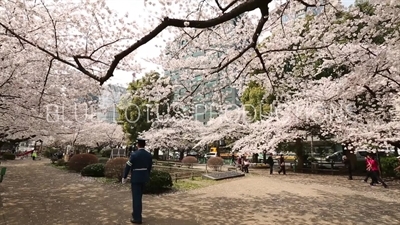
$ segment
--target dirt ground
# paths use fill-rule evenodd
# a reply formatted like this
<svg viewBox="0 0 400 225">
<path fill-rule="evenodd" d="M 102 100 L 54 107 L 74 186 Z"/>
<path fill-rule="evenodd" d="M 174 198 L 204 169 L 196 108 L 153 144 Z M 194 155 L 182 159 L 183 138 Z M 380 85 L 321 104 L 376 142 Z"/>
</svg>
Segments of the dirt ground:
<svg viewBox="0 0 400 225">
<path fill-rule="evenodd" d="M 157 225 L 226 225 L 247 224 L 251 225 L 296 224 L 302 225 L 313 224 L 383 224 L 396 225 L 400 224 L 400 186 L 391 182 L 388 190 L 381 187 L 371 187 L 360 180 L 348 181 L 343 177 L 289 174 L 285 175 L 252 175 L 223 182 L 210 186 L 190 191 L 156 196 L 144 195 L 144 224 Z M 8 170 L 5 179 L 0 185 L 0 225 L 69 225 L 128 224 L 131 210 L 131 199 L 130 192 L 127 186 L 105 184 L 45 165 L 48 161 L 17 160 L 13 161 L 3 162 L 1 166 L 7 166 Z"/>
</svg>

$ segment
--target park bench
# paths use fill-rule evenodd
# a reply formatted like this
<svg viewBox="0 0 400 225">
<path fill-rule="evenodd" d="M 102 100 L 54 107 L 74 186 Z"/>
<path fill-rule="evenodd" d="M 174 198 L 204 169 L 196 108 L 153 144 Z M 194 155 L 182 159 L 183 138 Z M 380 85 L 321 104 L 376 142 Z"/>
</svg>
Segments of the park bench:
<svg viewBox="0 0 400 225">
<path fill-rule="evenodd" d="M 2 182 L 6 172 L 6 167 L 0 167 L 0 184 Z"/>
</svg>

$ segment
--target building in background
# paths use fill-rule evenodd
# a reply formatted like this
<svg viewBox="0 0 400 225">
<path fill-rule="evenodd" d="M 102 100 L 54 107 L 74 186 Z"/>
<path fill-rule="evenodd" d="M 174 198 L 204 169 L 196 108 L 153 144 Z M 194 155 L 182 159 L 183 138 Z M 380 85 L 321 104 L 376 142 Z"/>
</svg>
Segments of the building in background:
<svg viewBox="0 0 400 225">
<path fill-rule="evenodd" d="M 273 14 L 282 15 L 282 18 L 281 17 L 283 23 L 286 23 L 293 20 L 305 18 L 306 14 L 318 15 L 322 13 L 323 11 L 324 6 L 322 5 L 326 2 L 324 0 L 320 0 L 320 2 L 322 6 L 314 7 L 307 7 L 301 4 L 298 4 L 296 9 L 291 8 L 291 6 L 286 7 L 286 4 L 283 4 L 272 11 L 271 14 Z M 283 14 L 282 13 L 284 10 Z"/>
<path fill-rule="evenodd" d="M 297 8 L 293 9 L 289 7 L 285 8 L 285 4 L 283 4 L 272 11 L 271 14 L 275 13 L 280 14 L 283 10 L 285 11 L 282 15 L 282 23 L 286 23 L 292 20 L 304 18 L 308 14 L 314 15 L 318 15 L 322 13 L 324 8 L 323 4 L 326 4 L 326 0 L 319 0 L 320 4 L 320 6 L 316 7 L 307 7 L 301 4 L 298 4 Z M 362 4 L 360 3 L 370 2 L 370 0 L 331 0 L 329 1 L 331 4 L 335 3 L 341 3 L 343 6 L 348 7 L 354 4 Z"/>
<path fill-rule="evenodd" d="M 99 104 L 100 112 L 97 113 L 97 118 L 102 121 L 104 121 L 110 123 L 117 123 L 118 117 L 119 119 L 119 114 L 117 109 L 117 105 L 119 102 L 122 96 L 127 92 L 127 88 L 117 85 L 108 84 L 105 88 L 101 93 L 99 97 Z"/>
</svg>

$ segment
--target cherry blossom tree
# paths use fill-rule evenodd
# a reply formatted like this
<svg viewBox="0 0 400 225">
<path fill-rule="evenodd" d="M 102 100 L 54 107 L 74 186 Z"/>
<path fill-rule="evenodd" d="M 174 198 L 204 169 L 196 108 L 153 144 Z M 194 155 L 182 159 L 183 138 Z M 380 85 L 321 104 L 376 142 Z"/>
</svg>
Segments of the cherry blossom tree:
<svg viewBox="0 0 400 225">
<path fill-rule="evenodd" d="M 245 109 L 240 108 L 233 110 L 228 110 L 224 113 L 215 118 L 209 120 L 204 128 L 200 134 L 200 141 L 195 145 L 200 147 L 207 145 L 216 141 L 225 140 L 236 140 L 241 138 L 249 134 L 250 130 L 250 125 L 251 119 L 247 117 Z"/>
<path fill-rule="evenodd" d="M 192 96 L 199 94 L 212 94 L 218 105 L 223 105 L 220 89 L 233 84 L 241 93 L 251 81 L 260 81 L 268 94 L 279 97 L 282 111 L 254 124 L 250 135 L 264 131 L 264 140 L 271 148 L 280 141 L 299 137 L 302 130 L 317 129 L 319 133 L 334 134 L 340 142 L 396 142 L 397 124 L 393 107 L 399 88 L 399 12 L 398 3 L 389 0 L 375 1 L 346 9 L 337 1 L 293 0 L 288 0 L 271 12 L 272 0 L 190 1 L 180 4 L 179 11 L 171 0 L 146 2 L 152 6 L 161 6 L 162 15 L 155 13 L 151 19 L 162 17 L 161 22 L 149 21 L 149 29 L 144 29 L 108 10 L 103 0 L 77 1 L 68 4 L 61 1 L 27 1 L 4 1 L 0 9 L 1 67 L 3 72 L 1 77 L 9 86 L 0 86 L 0 110 L 6 109 L 8 114 L 20 112 L 26 104 L 16 100 L 25 97 L 31 102 L 41 102 L 43 98 L 35 99 L 31 91 L 21 92 L 21 96 L 15 96 L 15 90 L 21 87 L 25 91 L 32 87 L 42 96 L 48 93 L 47 102 L 66 100 L 78 94 L 84 97 L 93 80 L 102 84 L 111 77 L 116 69 L 138 69 L 131 58 L 139 47 L 147 43 L 165 30 L 174 33 L 176 37 L 158 60 L 166 70 L 179 76 L 172 89 L 183 90 L 187 96 L 177 100 L 193 101 Z M 302 19 L 285 22 L 283 16 L 295 13 L 300 8 L 323 10 L 321 14 L 314 16 L 309 13 Z M 310 120 L 310 109 L 331 110 L 331 105 L 352 106 L 352 109 L 336 107 L 339 115 L 347 115 L 344 120 L 339 116 L 327 119 L 325 114 L 319 111 L 313 113 Z M 144 92 L 140 94 L 147 98 L 162 99 L 163 90 L 154 95 Z M 171 89 L 156 83 L 149 90 Z M 218 84 L 208 88 L 202 84 L 218 79 Z M 295 105 L 305 108 L 292 115 Z M 29 114 L 36 114 L 41 111 L 39 106 L 32 112 L 30 106 Z M 16 80 L 9 83 L 7 77 L 11 77 Z M 386 130 L 381 124 L 390 124 Z M 350 136 L 350 132 L 355 132 L 357 136 Z M 76 70 L 85 75 L 80 77 Z M 190 57 L 200 52 L 200 56 Z M 5 100 L 15 99 L 14 103 Z"/>
<path fill-rule="evenodd" d="M 93 120 L 80 123 L 74 122 L 69 124 L 69 126 L 64 126 L 62 131 L 60 130 L 58 134 L 54 134 L 47 136 L 48 141 L 52 140 L 55 142 L 57 141 L 66 145 L 75 146 L 84 146 L 88 148 L 100 148 L 108 146 L 116 146 L 122 144 L 125 136 L 120 125 L 116 124 L 109 123 L 93 119 Z"/>
<path fill-rule="evenodd" d="M 129 59 L 133 56 L 134 51 L 157 36 L 163 31 L 168 29 L 171 33 L 185 34 L 189 38 L 193 39 L 197 37 L 205 39 L 225 24 L 230 24 L 232 20 L 240 17 L 245 18 L 241 22 L 241 32 L 237 31 L 237 36 L 248 36 L 248 39 L 240 39 L 237 49 L 229 52 L 234 54 L 228 58 L 216 69 L 222 71 L 232 62 L 238 59 L 251 49 L 257 54 L 259 53 L 257 42 L 269 17 L 269 10 L 273 0 L 217 1 L 185 2 L 185 4 L 178 4 L 170 0 L 160 1 L 147 0 L 146 4 L 161 13 L 153 13 L 145 27 L 152 27 L 148 30 L 131 21 L 126 17 L 120 16 L 108 8 L 105 0 L 79 0 L 67 3 L 53 0 L 29 1 L 5 1 L 1 8 L 2 14 L 0 26 L 3 31 L 3 37 L 15 45 L 3 45 L 3 48 L 10 46 L 10 53 L 17 53 L 20 47 L 38 54 L 49 71 L 57 70 L 58 65 L 64 70 L 66 66 L 80 72 L 102 84 L 112 77 L 116 69 L 125 69 L 132 70 L 134 61 Z M 315 1 L 307 2 L 303 0 L 291 0 L 290 3 L 308 6 L 316 5 Z M 248 13 L 258 10 L 258 15 L 252 16 Z M 174 16 L 184 18 L 180 19 L 173 18 Z M 198 29 L 202 33 L 196 33 Z M 257 57 L 262 61 L 262 57 Z"/>
<path fill-rule="evenodd" d="M 158 150 L 179 150 L 182 156 L 184 151 L 192 149 L 199 140 L 200 134 L 204 128 L 204 124 L 192 118 L 180 118 L 172 117 L 169 115 L 165 115 L 164 117 L 160 118 L 153 122 L 152 127 L 148 130 L 142 133 L 140 136 L 147 139 L 149 148 L 158 154 Z"/>
<path fill-rule="evenodd" d="M 37 130 L 57 128 L 62 125 L 47 121 L 50 108 L 57 108 L 61 111 L 69 107 L 72 112 L 83 99 L 99 93 L 99 87 L 95 80 L 82 74 L 77 68 L 88 65 L 92 66 L 87 73 L 94 73 L 104 67 L 103 59 L 111 58 L 109 54 L 113 51 L 119 51 L 118 47 L 121 41 L 133 35 L 127 27 L 131 27 L 129 22 L 122 27 L 117 15 L 113 20 L 108 20 L 109 16 L 114 14 L 99 1 L 77 1 L 69 2 L 44 0 L 40 1 L 18 1 L 1 1 L 0 8 L 0 112 L 1 116 L 0 129 L 0 137 L 8 140 L 23 137 L 27 138 L 37 135 L 42 135 Z M 67 117 L 68 112 L 60 112 L 58 117 L 62 116 Z"/>
<path fill-rule="evenodd" d="M 275 116 L 269 117 L 266 121 L 270 128 L 277 126 L 272 131 L 266 132 L 283 139 L 285 135 L 278 131 L 287 130 L 283 133 L 291 134 L 290 139 L 297 138 L 296 130 L 300 128 L 317 127 L 321 134 L 334 134 L 338 143 L 351 143 L 357 146 L 374 144 L 378 146 L 396 138 L 397 112 L 393 107 L 399 89 L 398 80 L 398 73 L 399 65 L 396 57 L 399 44 L 398 33 L 396 28 L 399 24 L 396 15 L 399 8 L 384 1 L 371 5 L 367 4 L 351 8 L 346 12 L 336 9 L 326 10 L 324 14 L 315 18 L 309 17 L 304 20 L 292 21 L 290 25 L 300 28 L 296 31 L 285 25 L 280 25 L 273 30 L 273 35 L 262 45 L 267 49 L 281 45 L 288 45 L 297 51 L 279 52 L 274 54 L 270 61 L 270 75 L 274 75 L 274 83 L 267 80 L 264 85 L 269 87 L 272 83 L 276 92 L 287 104 L 299 107 L 295 108 L 279 109 L 287 112 L 285 116 L 276 118 L 277 122 L 271 123 Z M 275 138 L 266 137 L 263 139 L 269 142 L 268 149 L 274 146 Z M 260 131 L 265 131 L 265 126 L 259 126 Z M 257 138 L 256 134 L 247 143 Z"/>
</svg>

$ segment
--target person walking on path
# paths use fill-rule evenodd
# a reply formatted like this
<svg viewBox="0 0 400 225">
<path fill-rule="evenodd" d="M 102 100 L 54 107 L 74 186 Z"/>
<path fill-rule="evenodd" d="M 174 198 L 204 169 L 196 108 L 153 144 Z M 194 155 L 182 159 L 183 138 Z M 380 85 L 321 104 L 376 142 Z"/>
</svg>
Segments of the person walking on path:
<svg viewBox="0 0 400 225">
<path fill-rule="evenodd" d="M 266 164 L 268 164 L 270 168 L 270 174 L 273 174 L 273 169 L 274 161 L 272 157 L 272 153 L 270 153 L 270 156 L 269 154 L 267 161 L 266 159 Z"/>
<path fill-rule="evenodd" d="M 232 152 L 231 158 L 231 162 L 233 166 L 237 163 L 235 163 L 236 158 L 234 152 Z"/>
<path fill-rule="evenodd" d="M 367 174 L 364 180 L 363 181 L 367 183 L 369 178 L 373 179 L 371 178 L 373 178 L 371 168 L 371 155 L 369 154 L 367 154 L 365 158 L 366 162 L 366 170 Z M 372 181 L 376 184 L 380 184 L 376 181 L 378 180 Z"/>
<path fill-rule="evenodd" d="M 32 154 L 32 158 L 34 161 L 37 157 L 37 152 L 35 151 L 34 150 Z"/>
<path fill-rule="evenodd" d="M 378 181 L 386 188 L 388 187 L 386 183 L 382 180 L 379 174 L 379 166 L 377 161 L 373 155 L 371 155 L 370 163 L 371 167 L 371 170 L 372 180 L 370 184 L 372 186 L 374 186 L 375 183 L 378 183 Z"/>
<path fill-rule="evenodd" d="M 244 159 L 243 166 L 243 172 L 245 173 L 249 173 L 249 168 L 250 164 L 249 159 Z"/>
<path fill-rule="evenodd" d="M 352 173 L 352 169 L 351 160 L 344 154 L 342 157 L 342 161 L 345 166 L 348 170 L 348 180 L 353 180 Z"/>
<path fill-rule="evenodd" d="M 279 175 L 282 171 L 284 175 L 286 175 L 285 162 L 285 160 L 283 154 L 281 154 L 280 157 L 279 162 L 280 166 L 280 170 L 278 171 Z"/>
<path fill-rule="evenodd" d="M 125 183 L 129 172 L 131 172 L 131 181 L 132 203 L 133 209 L 131 223 L 138 224 L 142 224 L 142 200 L 143 190 L 146 182 L 150 181 L 150 174 L 152 167 L 152 154 L 145 150 L 145 139 L 137 139 L 137 144 L 138 150 L 131 153 L 129 161 L 127 161 L 122 180 L 122 183 Z"/>
<path fill-rule="evenodd" d="M 362 181 L 367 182 L 368 182 L 369 177 L 370 178 L 372 179 L 371 164 L 371 159 L 369 154 L 367 154 L 365 158 L 366 168 L 367 175 L 366 176 L 364 180 Z"/>
</svg>

